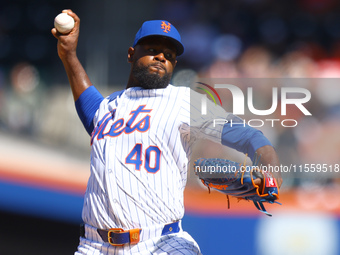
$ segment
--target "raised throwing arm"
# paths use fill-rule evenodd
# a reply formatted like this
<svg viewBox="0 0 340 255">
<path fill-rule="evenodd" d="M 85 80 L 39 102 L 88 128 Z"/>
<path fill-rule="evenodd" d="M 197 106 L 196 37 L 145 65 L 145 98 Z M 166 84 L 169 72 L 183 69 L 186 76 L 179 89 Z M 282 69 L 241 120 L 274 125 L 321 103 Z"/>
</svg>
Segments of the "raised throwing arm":
<svg viewBox="0 0 340 255">
<path fill-rule="evenodd" d="M 58 39 L 57 47 L 58 51 L 58 55 L 63 63 L 69 81 L 75 102 L 79 97 L 86 89 L 92 85 L 92 84 L 88 76 L 79 60 L 77 56 L 77 47 L 79 35 L 80 19 L 75 13 L 70 10 L 63 10 L 62 12 L 66 13 L 72 17 L 75 21 L 75 25 L 71 32 L 67 34 L 60 34 L 54 27 L 51 31 L 54 37 Z"/>
</svg>

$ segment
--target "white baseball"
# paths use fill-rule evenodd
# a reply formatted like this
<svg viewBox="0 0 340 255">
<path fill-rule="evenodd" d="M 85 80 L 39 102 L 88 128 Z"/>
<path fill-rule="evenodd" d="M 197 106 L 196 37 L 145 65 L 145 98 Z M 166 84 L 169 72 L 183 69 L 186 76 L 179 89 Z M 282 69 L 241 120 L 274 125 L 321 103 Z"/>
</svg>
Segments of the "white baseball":
<svg viewBox="0 0 340 255">
<path fill-rule="evenodd" d="M 73 29 L 74 25 L 74 19 L 66 13 L 60 13 L 60 14 L 56 16 L 54 22 L 54 26 L 58 31 L 59 32 L 63 34 L 67 34 L 68 33 Z"/>
</svg>

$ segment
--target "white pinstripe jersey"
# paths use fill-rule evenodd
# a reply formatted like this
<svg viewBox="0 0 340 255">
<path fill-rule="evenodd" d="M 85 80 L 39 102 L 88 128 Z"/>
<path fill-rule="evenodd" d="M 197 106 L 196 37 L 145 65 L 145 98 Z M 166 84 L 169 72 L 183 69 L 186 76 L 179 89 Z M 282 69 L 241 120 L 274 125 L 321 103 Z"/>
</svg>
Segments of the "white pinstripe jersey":
<svg viewBox="0 0 340 255">
<path fill-rule="evenodd" d="M 190 89 L 185 87 L 175 87 L 171 85 L 164 89 L 144 89 L 137 87 L 126 89 L 117 95 L 108 97 L 103 100 L 94 118 L 94 129 L 91 139 L 92 146 L 91 157 L 91 174 L 86 191 L 82 216 L 85 223 L 100 229 L 119 228 L 128 229 L 149 227 L 153 225 L 164 224 L 181 219 L 184 214 L 183 193 L 187 178 L 187 169 L 190 150 L 188 141 L 189 135 L 190 117 L 190 108 L 199 111 L 198 107 L 190 106 Z M 220 142 L 222 126 L 211 129 L 203 123 L 207 120 L 203 120 L 192 124 L 215 141 Z M 218 112 L 226 117 L 226 113 L 222 110 Z M 198 104 L 198 100 L 193 100 Z"/>
</svg>

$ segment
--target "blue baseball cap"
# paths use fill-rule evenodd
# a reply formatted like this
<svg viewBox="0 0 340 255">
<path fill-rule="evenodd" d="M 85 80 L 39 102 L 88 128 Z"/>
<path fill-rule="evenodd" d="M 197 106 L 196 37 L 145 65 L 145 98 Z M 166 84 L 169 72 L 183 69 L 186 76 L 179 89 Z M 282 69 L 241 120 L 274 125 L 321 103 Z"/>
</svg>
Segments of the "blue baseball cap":
<svg viewBox="0 0 340 255">
<path fill-rule="evenodd" d="M 148 37 L 155 36 L 160 36 L 169 38 L 174 44 L 176 48 L 177 52 L 177 56 L 180 56 L 184 51 L 184 46 L 181 41 L 181 37 L 179 33 L 175 27 L 169 22 L 164 20 L 152 20 L 144 22 L 139 30 L 136 34 L 135 39 L 133 45 L 133 47 L 135 47 L 141 39 Z"/>
</svg>

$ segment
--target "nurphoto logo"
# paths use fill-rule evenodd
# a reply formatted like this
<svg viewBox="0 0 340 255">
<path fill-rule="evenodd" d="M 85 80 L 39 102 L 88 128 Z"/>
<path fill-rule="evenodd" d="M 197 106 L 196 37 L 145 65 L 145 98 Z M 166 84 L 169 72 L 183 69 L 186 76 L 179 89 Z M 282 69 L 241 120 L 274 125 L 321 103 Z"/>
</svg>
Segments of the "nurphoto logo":
<svg viewBox="0 0 340 255">
<path fill-rule="evenodd" d="M 247 87 L 246 94 L 246 98 L 243 91 L 238 86 L 230 84 L 214 84 L 214 87 L 205 83 L 197 82 L 198 83 L 205 86 L 215 93 L 222 107 L 222 102 L 220 97 L 216 90 L 217 89 L 227 89 L 231 94 L 233 103 L 232 105 L 232 109 L 227 109 L 227 111 L 239 116 L 245 115 L 245 110 L 248 110 L 252 114 L 256 116 L 267 116 L 272 114 L 280 108 L 280 116 L 287 116 L 287 105 L 295 105 L 298 110 L 302 112 L 303 115 L 308 116 L 312 115 L 310 111 L 306 108 L 305 104 L 311 100 L 311 93 L 308 89 L 297 87 L 272 87 L 271 90 L 271 106 L 267 109 L 256 109 L 254 105 L 254 95 L 252 87 Z M 283 119 L 271 118 L 266 119 L 254 118 L 247 121 L 243 119 L 243 123 L 237 122 L 237 123 L 231 120 L 221 119 L 214 119 L 214 125 L 230 122 L 231 125 L 248 125 L 254 127 L 260 127 L 264 126 L 265 122 L 274 127 L 276 123 L 280 123 L 284 127 L 294 127 L 298 125 L 298 121 L 295 119 Z M 201 115 L 207 115 L 207 96 L 202 94 L 201 101 Z M 217 104 L 213 94 L 207 89 L 198 87 L 198 89 L 202 90 L 211 97 L 215 104 Z"/>
</svg>

